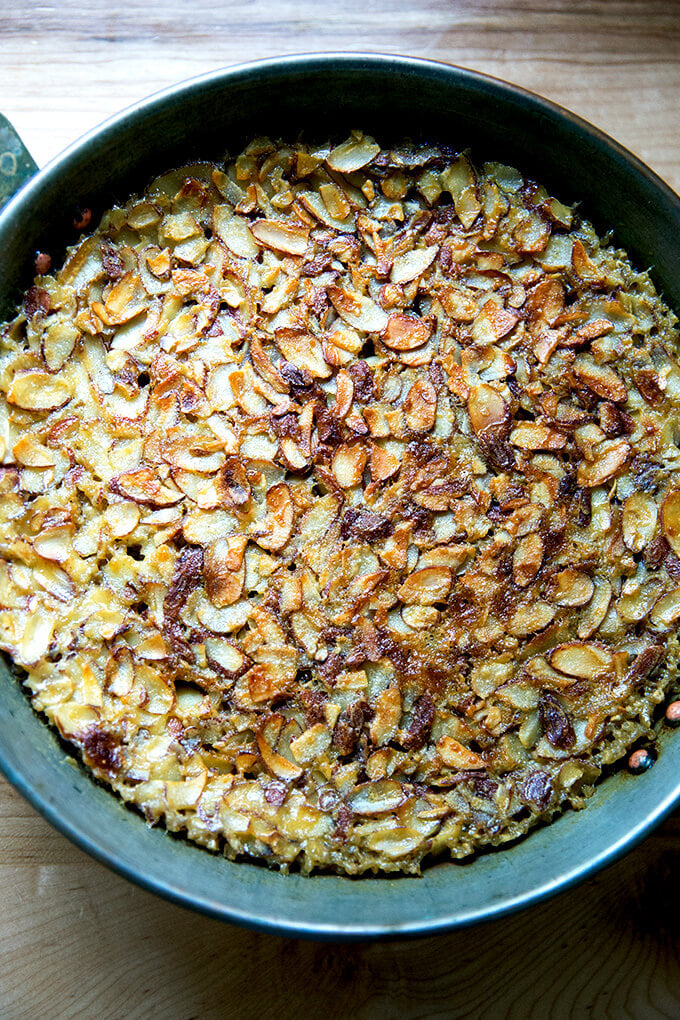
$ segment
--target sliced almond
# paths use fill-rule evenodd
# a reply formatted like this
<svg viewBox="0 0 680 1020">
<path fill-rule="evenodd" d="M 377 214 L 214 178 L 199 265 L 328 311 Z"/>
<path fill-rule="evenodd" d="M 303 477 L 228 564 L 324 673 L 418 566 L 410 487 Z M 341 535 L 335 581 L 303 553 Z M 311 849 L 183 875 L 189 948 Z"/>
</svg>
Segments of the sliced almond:
<svg viewBox="0 0 680 1020">
<path fill-rule="evenodd" d="M 290 781 L 297 779 L 302 775 L 302 769 L 275 751 L 260 732 L 256 738 L 259 751 L 263 761 L 270 772 L 283 780 Z"/>
<path fill-rule="evenodd" d="M 330 183 L 320 185 L 319 189 L 319 193 L 330 216 L 335 220 L 342 221 L 348 218 L 351 212 L 351 207 L 343 191 L 336 184 Z"/>
<path fill-rule="evenodd" d="M 665 630 L 675 625 L 680 618 L 680 586 L 658 600 L 654 606 L 650 615 L 650 621 L 653 627 L 660 630 Z"/>
<path fill-rule="evenodd" d="M 667 493 L 663 501 L 661 511 L 661 518 L 663 534 L 671 548 L 676 555 L 680 556 L 680 489 L 674 489 Z"/>
<path fill-rule="evenodd" d="M 469 161 L 465 156 L 461 156 L 457 161 L 440 175 L 440 182 L 442 189 L 451 193 L 455 210 L 465 229 L 470 229 L 481 211 L 482 207 L 477 196 L 475 177 Z"/>
<path fill-rule="evenodd" d="M 204 573 L 207 595 L 213 605 L 220 608 L 231 605 L 240 598 L 245 582 L 245 570 L 244 553 L 249 537 L 238 534 L 214 541 L 204 551 Z"/>
<path fill-rule="evenodd" d="M 363 444 L 343 444 L 337 448 L 332 461 L 332 470 L 336 480 L 344 490 L 358 485 L 361 481 L 368 454 Z"/>
<path fill-rule="evenodd" d="M 406 801 L 406 795 L 401 784 L 393 780 L 379 780 L 374 782 L 362 784 L 356 787 L 349 799 L 352 811 L 357 815 L 368 816 L 374 816 L 394 812 Z"/>
<path fill-rule="evenodd" d="M 182 501 L 182 493 L 176 489 L 162 484 L 156 473 L 149 468 L 143 468 L 135 471 L 125 472 L 113 478 L 109 484 L 111 490 L 134 502 L 156 507 L 170 506 Z"/>
<path fill-rule="evenodd" d="M 400 459 L 394 454 L 375 444 L 371 444 L 370 464 L 371 480 L 374 482 L 381 482 L 393 477 L 398 473 L 401 465 Z"/>
<path fill-rule="evenodd" d="M 390 278 L 393 284 L 402 284 L 414 280 L 427 270 L 437 256 L 438 247 L 433 245 L 425 248 L 417 248 L 395 258 L 393 262 Z"/>
<path fill-rule="evenodd" d="M 59 527 L 49 528 L 38 534 L 33 541 L 33 547 L 38 554 L 45 559 L 61 563 L 65 562 L 73 552 L 72 537 L 73 528 L 69 525 L 64 525 Z"/>
<path fill-rule="evenodd" d="M 555 587 L 554 600 L 559 605 L 567 607 L 574 607 L 586 605 L 592 597 L 594 592 L 594 584 L 590 577 L 574 568 L 568 568 L 555 575 L 554 580 Z"/>
<path fill-rule="evenodd" d="M 67 320 L 59 319 L 48 327 L 43 335 L 41 347 L 44 361 L 49 372 L 59 372 L 71 355 L 80 336 L 79 330 Z"/>
<path fill-rule="evenodd" d="M 37 440 L 36 436 L 29 434 L 24 434 L 14 445 L 12 449 L 13 456 L 18 463 L 28 467 L 37 468 L 50 467 L 54 466 L 56 462 L 54 453 Z"/>
<path fill-rule="evenodd" d="M 486 382 L 470 388 L 467 407 L 473 429 L 476 435 L 483 439 L 490 437 L 504 437 L 508 433 L 511 419 L 508 407 L 502 395 Z"/>
<path fill-rule="evenodd" d="M 398 351 L 410 351 L 422 347 L 431 336 L 431 326 L 421 318 L 413 314 L 392 313 L 389 317 L 383 334 L 381 338 L 386 347 Z"/>
<path fill-rule="evenodd" d="M 526 607 L 522 607 L 515 612 L 509 621 L 508 632 L 517 637 L 525 637 L 545 629 L 552 621 L 556 614 L 555 608 L 546 602 L 537 601 Z"/>
<path fill-rule="evenodd" d="M 309 227 L 304 225 L 281 220 L 264 219 L 256 221 L 250 227 L 252 235 L 262 244 L 271 249 L 292 255 L 299 256 L 303 255 L 307 249 L 309 234 Z"/>
<path fill-rule="evenodd" d="M 350 375 L 346 371 L 342 370 L 336 375 L 336 402 L 333 408 L 333 413 L 336 418 L 340 419 L 344 419 L 351 409 L 354 397 L 354 384 Z"/>
<path fill-rule="evenodd" d="M 330 299 L 339 315 L 350 325 L 363 331 L 381 333 L 387 325 L 388 317 L 385 311 L 370 298 L 357 292 L 354 292 L 338 286 L 330 286 L 327 292 Z"/>
<path fill-rule="evenodd" d="M 595 578 L 594 583 L 594 590 L 592 598 L 587 608 L 581 617 L 577 632 L 577 636 L 582 640 L 587 640 L 597 631 L 607 616 L 612 597 L 612 590 L 610 582 L 602 578 Z"/>
<path fill-rule="evenodd" d="M 485 760 L 482 756 L 470 750 L 450 736 L 444 735 L 437 742 L 437 751 L 443 762 L 448 767 L 461 770 L 478 770 L 487 768 Z"/>
<path fill-rule="evenodd" d="M 572 267 L 575 273 L 586 283 L 592 284 L 594 286 L 602 286 L 606 281 L 606 275 L 602 269 L 594 263 L 587 253 L 581 241 L 577 239 L 573 243 L 571 261 Z"/>
<path fill-rule="evenodd" d="M 594 392 L 605 399 L 614 402 L 624 402 L 627 398 L 628 392 L 625 384 L 618 374 L 608 365 L 597 364 L 590 356 L 580 355 L 573 364 L 572 370 L 576 378 Z"/>
<path fill-rule="evenodd" d="M 64 406 L 72 398 L 72 388 L 68 381 L 61 377 L 56 377 L 46 372 L 34 371 L 28 371 L 17 374 L 14 378 L 7 392 L 7 398 L 10 403 L 25 410 L 38 412 L 51 411 Z"/>
<path fill-rule="evenodd" d="M 283 548 L 289 540 L 293 526 L 295 514 L 295 505 L 288 485 L 281 483 L 273 486 L 267 492 L 266 501 L 268 512 L 261 527 L 257 527 L 253 532 L 253 537 L 259 546 L 269 551 L 273 551 Z"/>
<path fill-rule="evenodd" d="M 426 432 L 434 427 L 437 413 L 437 394 L 431 382 L 426 379 L 419 379 L 410 387 L 403 404 L 403 408 L 407 426 L 413 431 L 421 433 Z"/>
<path fill-rule="evenodd" d="M 514 311 L 505 309 L 490 298 L 483 306 L 472 327 L 472 337 L 480 343 L 494 343 L 502 338 L 512 331 L 519 321 L 519 315 Z"/>
<path fill-rule="evenodd" d="M 452 572 L 449 568 L 437 566 L 424 568 L 414 572 L 404 581 L 398 592 L 398 596 L 404 603 L 425 606 L 432 605 L 446 598 L 450 590 L 453 578 Z"/>
<path fill-rule="evenodd" d="M 623 508 L 622 519 L 622 530 L 625 544 L 635 553 L 641 552 L 651 541 L 655 533 L 658 515 L 658 507 L 653 497 L 642 491 L 632 493 L 626 500 Z M 680 512 L 680 501 L 678 508 Z"/>
<path fill-rule="evenodd" d="M 591 679 L 604 672 L 608 672 L 612 669 L 614 661 L 613 655 L 606 646 L 593 643 L 581 642 L 568 642 L 557 646 L 547 656 L 549 663 L 557 670 L 570 676 Z"/>
<path fill-rule="evenodd" d="M 216 638 L 209 638 L 205 643 L 206 657 L 209 665 L 220 674 L 228 678 L 235 677 L 245 666 L 246 658 L 236 645 L 224 639 Z"/>
<path fill-rule="evenodd" d="M 332 149 L 326 159 L 327 165 L 333 170 L 340 173 L 353 173 L 365 166 L 380 152 L 380 147 L 371 136 L 357 135 Z"/>
<path fill-rule="evenodd" d="M 513 579 L 518 586 L 525 587 L 531 583 L 540 569 L 543 560 L 544 548 L 543 540 L 538 533 L 531 533 L 521 539 L 513 555 Z"/>
<path fill-rule="evenodd" d="M 398 687 L 392 686 L 381 692 L 376 699 L 375 712 L 369 730 L 372 743 L 377 746 L 385 744 L 395 736 L 398 728 L 402 713 L 402 702 L 401 693 Z"/>
<path fill-rule="evenodd" d="M 509 437 L 509 442 L 520 449 L 533 450 L 562 450 L 566 444 L 566 437 L 561 433 L 541 424 L 532 422 L 520 422 L 512 430 Z"/>
<path fill-rule="evenodd" d="M 593 488 L 602 484 L 615 477 L 628 462 L 631 452 L 629 444 L 624 439 L 614 439 L 600 442 L 595 451 L 595 459 L 591 461 L 584 460 L 579 463 L 577 470 L 577 481 L 579 486 L 587 488 Z"/>
</svg>

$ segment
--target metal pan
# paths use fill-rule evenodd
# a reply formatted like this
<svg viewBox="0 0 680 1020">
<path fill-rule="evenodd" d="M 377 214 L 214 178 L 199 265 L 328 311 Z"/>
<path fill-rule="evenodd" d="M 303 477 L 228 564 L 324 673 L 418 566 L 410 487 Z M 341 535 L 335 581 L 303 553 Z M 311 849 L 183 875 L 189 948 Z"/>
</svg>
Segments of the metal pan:
<svg viewBox="0 0 680 1020">
<path fill-rule="evenodd" d="M 493 158 L 518 166 L 568 202 L 577 201 L 599 229 L 614 228 L 616 241 L 629 250 L 639 267 L 651 266 L 654 280 L 670 305 L 680 310 L 680 200 L 650 169 L 608 137 L 567 111 L 515 87 L 472 72 L 422 60 L 378 55 L 324 54 L 257 62 L 206 75 L 159 94 L 101 125 L 28 180 L 0 213 L 0 317 L 7 316 L 30 280 L 36 248 L 57 256 L 74 238 L 72 223 L 75 202 L 99 212 L 143 187 L 155 173 L 197 158 L 222 158 L 227 147 L 233 153 L 250 137 L 264 133 L 321 139 L 357 126 L 375 134 L 384 145 L 407 136 L 472 148 L 475 159 Z M 232 863 L 146 824 L 70 759 L 63 745 L 35 714 L 8 666 L 0 663 L 0 768 L 17 789 L 52 823 L 86 851 L 134 881 L 181 904 L 229 921 L 284 934 L 331 939 L 351 939 L 434 933 L 489 919 L 531 904 L 582 879 L 633 846 L 680 801 L 680 737 L 666 736 L 656 767 L 638 778 L 619 770 L 600 784 L 585 813 L 570 812 L 517 844 L 464 863 L 436 862 L 420 878 L 359 878 L 283 875 L 251 863 Z M 34 164 L 8 126 L 0 124 L 0 168 L 10 188 L 32 173 Z"/>
</svg>

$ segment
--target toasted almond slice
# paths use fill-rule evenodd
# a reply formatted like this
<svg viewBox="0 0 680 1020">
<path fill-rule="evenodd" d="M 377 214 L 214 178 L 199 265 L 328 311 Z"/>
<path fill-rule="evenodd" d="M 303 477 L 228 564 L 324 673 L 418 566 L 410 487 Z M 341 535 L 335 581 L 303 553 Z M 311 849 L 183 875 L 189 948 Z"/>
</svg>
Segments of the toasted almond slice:
<svg viewBox="0 0 680 1020">
<path fill-rule="evenodd" d="M 439 611 L 432 606 L 408 605 L 403 607 L 401 614 L 403 621 L 410 627 L 415 630 L 426 630 L 434 626 L 438 621 L 440 617 Z"/>
<path fill-rule="evenodd" d="M 326 183 L 319 186 L 319 193 L 328 212 L 331 217 L 336 220 L 341 221 L 345 220 L 351 213 L 351 208 L 346 196 L 342 190 L 334 183 Z"/>
<path fill-rule="evenodd" d="M 438 295 L 445 310 L 450 317 L 458 322 L 471 322 L 477 317 L 479 310 L 477 303 L 472 296 L 465 294 L 453 287 L 441 289 Z"/>
<path fill-rule="evenodd" d="M 192 472 L 210 474 L 220 469 L 225 460 L 221 442 L 211 437 L 188 437 L 184 439 L 174 439 L 162 444 L 162 455 L 164 460 L 174 467 L 179 468 Z"/>
<path fill-rule="evenodd" d="M 166 485 L 162 485 L 156 473 L 149 468 L 142 468 L 135 471 L 125 472 L 110 480 L 109 485 L 111 490 L 134 502 L 155 507 L 170 506 L 180 502 L 183 497 L 182 492 Z"/>
<path fill-rule="evenodd" d="M 586 605 L 592 597 L 594 592 L 594 584 L 590 577 L 574 568 L 568 568 L 555 575 L 555 591 L 554 600 L 559 606 L 574 607 Z"/>
<path fill-rule="evenodd" d="M 549 625 L 555 617 L 556 611 L 554 607 L 545 602 L 538 601 L 528 606 L 522 607 L 516 611 L 510 620 L 508 627 L 509 633 L 517 637 L 525 637 L 539 632 Z"/>
<path fill-rule="evenodd" d="M 590 355 L 580 355 L 573 364 L 572 370 L 576 378 L 594 392 L 605 399 L 614 402 L 622 402 L 627 399 L 628 393 L 625 383 L 612 368 L 607 365 L 597 364 Z"/>
<path fill-rule="evenodd" d="M 72 537 L 73 530 L 71 525 L 64 525 L 59 527 L 49 528 L 39 533 L 33 541 L 33 547 L 38 554 L 45 559 L 61 563 L 65 562 L 73 552 Z"/>
<path fill-rule="evenodd" d="M 625 544 L 635 553 L 642 551 L 651 541 L 655 533 L 658 515 L 658 507 L 653 497 L 647 493 L 640 491 L 631 494 L 626 500 L 623 508 L 622 519 L 622 530 Z"/>
<path fill-rule="evenodd" d="M 631 452 L 629 444 L 623 439 L 604 440 L 595 449 L 595 460 L 591 461 L 584 460 L 579 463 L 577 470 L 577 482 L 580 487 L 592 488 L 600 485 L 616 476 L 629 460 Z"/>
<path fill-rule="evenodd" d="M 197 775 L 181 780 L 175 780 L 167 781 L 164 785 L 164 801 L 170 811 L 188 811 L 195 808 L 206 786 L 207 776 L 206 770 Z"/>
<path fill-rule="evenodd" d="M 269 771 L 278 777 L 284 780 L 291 781 L 298 778 L 302 775 L 302 769 L 275 751 L 273 749 L 262 734 L 258 733 L 256 738 L 258 747 L 261 757 Z"/>
<path fill-rule="evenodd" d="M 344 490 L 359 484 L 361 481 L 368 454 L 363 444 L 359 443 L 353 445 L 343 444 L 337 448 L 332 461 L 332 471 L 338 483 Z"/>
<path fill-rule="evenodd" d="M 594 582 L 594 592 L 590 603 L 581 618 L 577 632 L 577 636 L 582 640 L 587 640 L 596 632 L 606 617 L 612 598 L 612 590 L 611 585 L 606 579 L 596 578 Z"/>
<path fill-rule="evenodd" d="M 279 483 L 268 490 L 266 497 L 268 512 L 260 528 L 256 528 L 253 533 L 254 540 L 263 548 L 269 551 L 275 551 L 284 547 L 288 541 L 292 531 L 295 515 L 295 505 L 288 485 L 284 483 Z"/>
<path fill-rule="evenodd" d="M 72 398 L 72 389 L 70 383 L 61 377 L 56 377 L 46 372 L 36 371 L 28 371 L 17 374 L 14 378 L 7 393 L 7 400 L 12 404 L 25 410 L 39 412 L 54 410 L 64 406 Z"/>
<path fill-rule="evenodd" d="M 395 476 L 399 470 L 401 465 L 400 459 L 394 454 L 380 447 L 376 444 L 371 444 L 370 464 L 371 478 L 372 482 L 379 482 L 384 481 Z"/>
<path fill-rule="evenodd" d="M 316 723 L 304 731 L 290 742 L 290 749 L 297 762 L 304 764 L 310 764 L 320 759 L 330 747 L 332 735 L 327 726 L 322 723 Z"/>
<path fill-rule="evenodd" d="M 609 319 L 599 318 L 586 323 L 575 331 L 575 335 L 579 340 L 586 341 L 597 339 L 611 332 L 614 328 L 613 324 Z"/>
<path fill-rule="evenodd" d="M 412 573 L 401 586 L 398 592 L 398 596 L 404 603 L 425 606 L 431 605 L 446 598 L 450 590 L 453 578 L 452 571 L 446 567 L 437 566 L 423 568 Z"/>
<path fill-rule="evenodd" d="M 355 136 L 332 149 L 325 161 L 330 169 L 342 173 L 352 173 L 367 165 L 380 151 L 380 147 L 371 136 Z"/>
<path fill-rule="evenodd" d="M 680 618 L 680 586 L 658 600 L 651 611 L 650 618 L 651 625 L 657 629 L 662 630 L 670 629 Z"/>
<path fill-rule="evenodd" d="M 402 284 L 414 280 L 427 270 L 436 257 L 438 250 L 436 244 L 423 248 L 416 248 L 402 255 L 396 257 L 393 262 L 390 278 L 393 284 Z"/>
<path fill-rule="evenodd" d="M 406 801 L 406 795 L 401 783 L 387 779 L 363 784 L 356 787 L 348 799 L 352 810 L 356 815 L 371 816 L 389 813 L 397 810 Z"/>
<path fill-rule="evenodd" d="M 470 229 L 483 208 L 477 197 L 475 177 L 469 161 L 464 155 L 440 175 L 440 183 L 443 190 L 451 193 L 456 213 L 466 230 Z"/>
<path fill-rule="evenodd" d="M 225 244 L 232 253 L 243 258 L 252 259 L 260 253 L 260 248 L 253 236 L 245 218 L 235 214 L 230 206 L 223 205 L 214 207 L 212 223 L 214 232 Z"/>
<path fill-rule="evenodd" d="M 482 756 L 470 750 L 450 736 L 444 735 L 437 742 L 436 748 L 439 755 L 447 767 L 463 770 L 478 770 L 487 768 L 485 760 Z"/>
<path fill-rule="evenodd" d="M 667 493 L 663 501 L 661 511 L 661 517 L 663 533 L 668 543 L 675 554 L 680 556 L 680 489 L 674 489 Z"/>
<path fill-rule="evenodd" d="M 342 370 L 336 374 L 336 400 L 333 410 L 334 416 L 339 419 L 344 419 L 351 409 L 354 396 L 354 383 L 351 376 L 344 370 Z"/>
<path fill-rule="evenodd" d="M 435 566 L 446 566 L 456 571 L 474 554 L 475 548 L 472 544 L 466 543 L 458 544 L 442 544 L 421 553 L 418 563 L 418 567 Z"/>
<path fill-rule="evenodd" d="M 216 608 L 206 599 L 201 599 L 196 609 L 196 616 L 200 623 L 209 630 L 215 633 L 222 634 L 230 633 L 240 630 L 247 622 L 251 613 L 251 606 L 247 599 L 235 603 L 220 609 Z"/>
<path fill-rule="evenodd" d="M 217 638 L 208 638 L 205 642 L 206 657 L 209 665 L 219 673 L 229 678 L 238 674 L 244 667 L 247 660 L 238 647 L 225 639 Z"/>
<path fill-rule="evenodd" d="M 543 560 L 544 546 L 543 540 L 538 533 L 530 533 L 521 539 L 513 555 L 513 579 L 518 586 L 525 587 L 529 585 L 539 571 Z"/>
<path fill-rule="evenodd" d="M 581 241 L 577 239 L 573 242 L 571 261 L 572 267 L 575 273 L 586 283 L 592 284 L 594 286 L 602 286 L 606 281 L 606 275 L 602 269 L 593 262 L 587 254 Z"/>
<path fill-rule="evenodd" d="M 78 329 L 71 323 L 63 319 L 59 319 L 48 327 L 44 332 L 41 345 L 43 358 L 48 371 L 56 373 L 61 369 L 73 351 L 80 335 Z"/>
<path fill-rule="evenodd" d="M 644 619 L 650 612 L 662 593 L 662 584 L 653 581 L 647 584 L 638 585 L 635 591 L 620 596 L 616 604 L 616 611 L 619 617 L 628 623 L 636 623 Z"/>
<path fill-rule="evenodd" d="M 410 388 L 403 403 L 403 408 L 407 426 L 413 431 L 421 433 L 426 432 L 433 428 L 436 420 L 437 410 L 437 394 L 435 388 L 429 380 L 423 378 L 416 380 Z"/>
<path fill-rule="evenodd" d="M 254 222 L 249 229 L 255 238 L 268 248 L 288 254 L 299 256 L 303 255 L 307 248 L 309 236 L 309 227 L 302 224 L 281 220 L 262 219 Z"/>
<path fill-rule="evenodd" d="M 55 456 L 48 448 L 38 441 L 37 437 L 29 433 L 21 436 L 14 445 L 12 449 L 13 456 L 18 463 L 28 467 L 35 468 L 52 467 L 56 464 Z"/>
<path fill-rule="evenodd" d="M 207 596 L 214 606 L 221 608 L 231 605 L 240 598 L 245 581 L 245 569 L 244 554 L 248 539 L 247 535 L 237 534 L 212 542 L 204 551 L 204 572 Z"/>
<path fill-rule="evenodd" d="M 410 351 L 422 347 L 429 339 L 432 331 L 430 325 L 420 317 L 409 313 L 393 313 L 389 317 L 383 334 L 381 338 L 386 347 L 398 351 Z"/>
<path fill-rule="evenodd" d="M 32 665 L 38 662 L 46 653 L 51 643 L 55 619 L 48 613 L 37 611 L 27 616 L 20 639 L 18 650 L 18 661 L 22 666 Z"/>
<path fill-rule="evenodd" d="M 567 642 L 556 647 L 546 656 L 550 664 L 557 670 L 570 676 L 588 679 L 592 679 L 601 673 L 610 671 L 613 667 L 614 659 L 612 653 L 606 646 L 594 643 L 578 642 Z"/>
<path fill-rule="evenodd" d="M 381 333 L 387 325 L 388 321 L 387 313 L 370 298 L 357 292 L 351 291 L 339 286 L 330 286 L 327 292 L 330 299 L 339 315 L 351 326 L 362 331 Z"/>
<path fill-rule="evenodd" d="M 502 395 L 495 389 L 487 383 L 481 383 L 470 389 L 467 406 L 473 430 L 482 439 L 489 437 L 503 437 L 509 430 L 511 418 L 508 407 Z"/>
<path fill-rule="evenodd" d="M 494 343 L 512 331 L 519 321 L 520 316 L 514 311 L 505 309 L 490 298 L 483 306 L 473 324 L 471 332 L 474 339 L 481 343 Z"/>
<path fill-rule="evenodd" d="M 402 702 L 401 693 L 398 687 L 394 686 L 387 688 L 378 695 L 375 705 L 375 712 L 369 730 L 372 743 L 378 746 L 386 743 L 393 738 L 397 731 L 402 713 Z"/>
<path fill-rule="evenodd" d="M 509 438 L 509 442 L 520 449 L 533 450 L 562 450 L 566 444 L 566 437 L 561 433 L 541 424 L 533 422 L 521 422 L 513 428 Z"/>
</svg>

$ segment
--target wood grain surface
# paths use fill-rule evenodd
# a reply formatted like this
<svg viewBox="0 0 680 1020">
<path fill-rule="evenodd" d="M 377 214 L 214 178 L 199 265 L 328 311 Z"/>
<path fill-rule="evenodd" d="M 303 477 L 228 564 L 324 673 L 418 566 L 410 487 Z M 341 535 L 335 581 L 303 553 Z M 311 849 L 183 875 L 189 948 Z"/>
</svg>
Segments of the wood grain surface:
<svg viewBox="0 0 680 1020">
<path fill-rule="evenodd" d="M 680 901 L 677 872 L 680 817 L 670 819 L 638 849 L 594 879 L 531 911 L 488 925 L 433 939 L 386 944 L 322 945 L 253 934 L 191 914 L 139 890 L 92 861 L 55 832 L 0 779 L 0 1016 L 5 1020 L 72 1017 L 265 1018 L 499 1017 L 526 1018 L 680 1018 Z M 129 0 L 123 5 L 104 0 L 0 0 L 0 110 L 13 121 L 40 165 L 109 114 L 176 80 L 243 60 L 290 52 L 336 50 L 397 52 L 441 59 L 507 78 L 564 104 L 604 129 L 641 156 L 674 187 L 680 190 L 680 3 L 637 0 L 334 0 L 239 0 Z"/>
</svg>

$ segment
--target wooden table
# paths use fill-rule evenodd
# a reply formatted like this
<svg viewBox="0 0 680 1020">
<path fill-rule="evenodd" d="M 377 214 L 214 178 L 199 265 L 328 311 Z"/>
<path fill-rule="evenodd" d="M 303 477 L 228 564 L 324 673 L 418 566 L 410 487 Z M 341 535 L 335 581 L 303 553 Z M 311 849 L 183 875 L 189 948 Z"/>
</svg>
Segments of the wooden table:
<svg viewBox="0 0 680 1020">
<path fill-rule="evenodd" d="M 0 780 L 0 1014 L 3 1018 L 110 1017 L 328 1017 L 388 1017 L 647 1018 L 680 1016 L 680 917 L 676 862 L 680 838 L 680 817 L 672 818 L 627 858 L 577 889 L 519 916 L 448 936 L 396 944 L 320 945 L 253 934 L 193 915 L 136 889 L 72 847 Z M 533 0 L 334 0 L 164 1 L 59 0 L 59 4 L 5 1 L 0 7 L 0 109 L 12 120 L 40 164 L 107 115 L 167 84 L 226 64 L 279 53 L 338 49 L 406 53 L 450 61 L 509 79 L 564 104 L 616 136 L 680 191 L 680 4 L 675 0 Z"/>
</svg>

